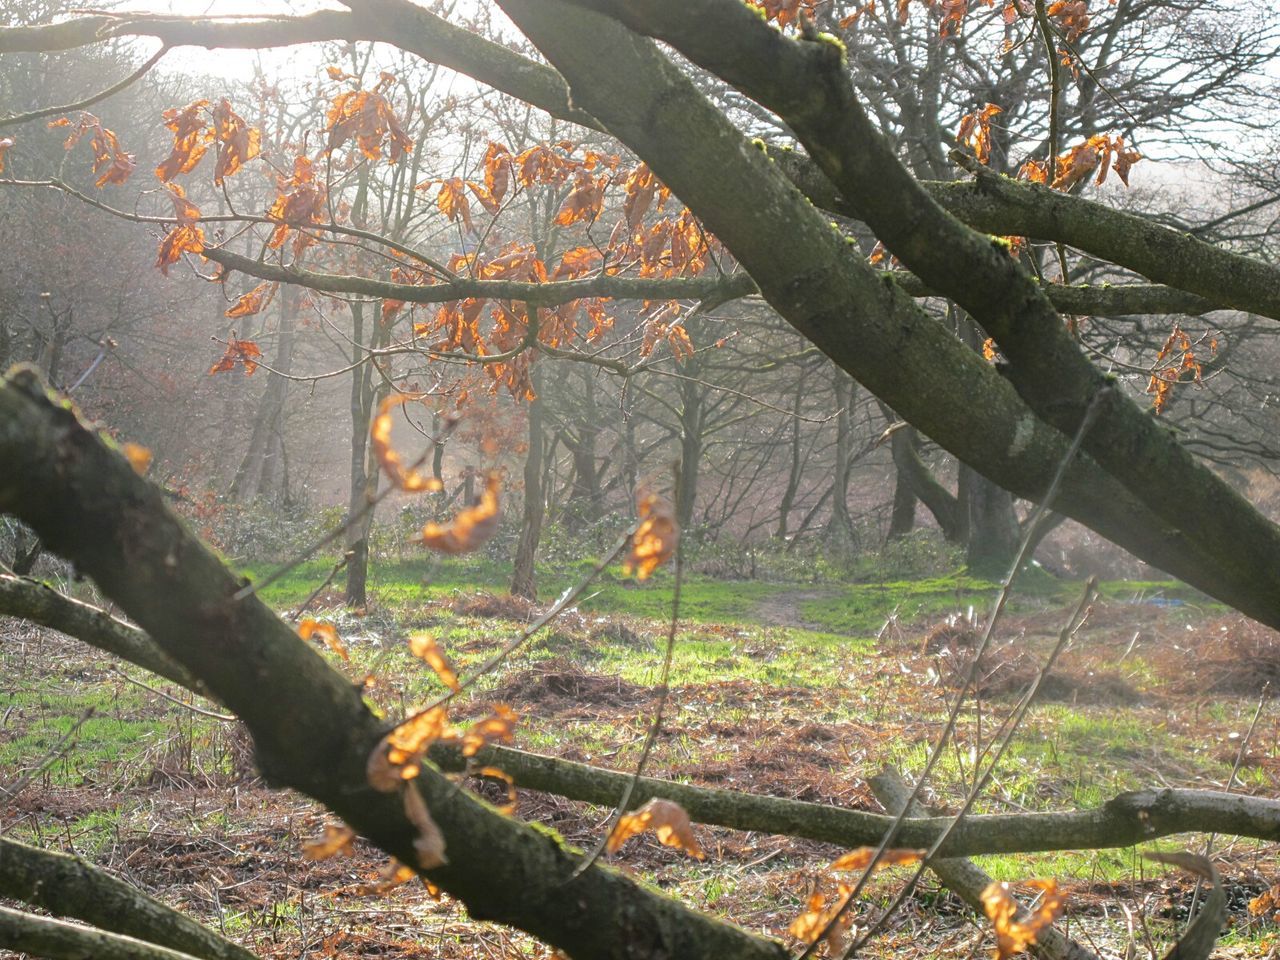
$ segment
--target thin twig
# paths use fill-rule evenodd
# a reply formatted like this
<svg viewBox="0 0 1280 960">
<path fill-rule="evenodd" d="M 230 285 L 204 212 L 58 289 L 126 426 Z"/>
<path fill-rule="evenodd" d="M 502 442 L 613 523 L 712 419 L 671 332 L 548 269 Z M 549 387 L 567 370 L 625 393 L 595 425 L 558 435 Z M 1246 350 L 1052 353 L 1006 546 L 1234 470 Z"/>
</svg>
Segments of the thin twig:
<svg viewBox="0 0 1280 960">
<path fill-rule="evenodd" d="M 194 713 L 224 722 L 235 722 L 239 718 L 233 715 L 222 714 L 199 707 L 193 704 L 187 703 L 143 682 L 129 676 L 117 667 L 112 667 L 112 671 L 126 681 L 145 690 L 182 707 Z"/>
<path fill-rule="evenodd" d="M 1242 762 L 1266 702 L 1270 684 L 1269 680 L 1264 687 L 1249 727 L 1239 747 L 1225 791 L 1229 794 L 1234 786 Z M 1193 895 L 1190 907 L 1187 914 L 1188 918 L 1195 915 L 1203 886 L 1202 880 L 1198 879 Z M 1203 856 L 1207 859 L 1211 855 L 1217 836 L 1216 832 L 1210 834 L 1206 841 Z"/>
<path fill-rule="evenodd" d="M 1030 707 L 1044 679 L 1055 664 L 1061 653 L 1086 619 L 1089 607 L 1095 597 L 1098 581 L 1096 577 L 1091 577 L 1087 582 L 1081 599 L 1062 630 L 1052 651 L 1023 695 L 1006 725 L 1006 729 L 985 771 L 980 776 L 975 764 L 973 785 L 960 809 L 932 844 L 911 878 L 881 915 L 846 952 L 845 958 L 852 957 L 874 934 L 878 932 L 913 891 L 928 865 L 942 845 L 966 817 L 992 776 Z"/>
<path fill-rule="evenodd" d="M 573 880 L 580 876 L 596 862 L 604 851 L 623 814 L 627 812 L 635 789 L 642 776 L 654 744 L 661 728 L 670 691 L 669 682 L 677 633 L 683 571 L 683 553 L 677 542 L 674 564 L 675 583 L 673 589 L 672 608 L 661 674 L 658 700 L 654 714 L 635 769 L 624 789 L 621 798 L 609 819 L 600 841 L 590 854 L 574 871 L 569 879 Z"/>
<path fill-rule="evenodd" d="M 1078 452 L 1088 431 L 1098 417 L 1104 399 L 1112 388 L 1108 386 L 1095 393 L 1083 417 L 1071 444 L 1061 460 L 1043 499 L 1032 514 L 975 651 L 969 669 L 957 694 L 944 726 L 906 803 L 890 825 L 864 871 L 838 908 L 832 914 L 824 928 L 807 946 L 796 960 L 807 960 L 841 920 L 866 885 L 886 851 L 891 845 L 913 804 L 917 801 L 930 774 L 942 756 L 958 720 L 961 709 L 969 690 L 977 682 L 981 658 L 988 648 L 994 629 L 1011 595 L 1013 585 L 1021 569 L 1040 525 L 1057 494 L 1068 468 Z"/>
<path fill-rule="evenodd" d="M 0 119 L 0 128 L 26 122 L 61 113 L 67 113 L 83 109 L 109 97 L 133 84 L 151 70 L 170 49 L 167 44 L 135 71 L 120 81 L 100 92 L 78 102 L 45 108 L 30 112 Z"/>
</svg>

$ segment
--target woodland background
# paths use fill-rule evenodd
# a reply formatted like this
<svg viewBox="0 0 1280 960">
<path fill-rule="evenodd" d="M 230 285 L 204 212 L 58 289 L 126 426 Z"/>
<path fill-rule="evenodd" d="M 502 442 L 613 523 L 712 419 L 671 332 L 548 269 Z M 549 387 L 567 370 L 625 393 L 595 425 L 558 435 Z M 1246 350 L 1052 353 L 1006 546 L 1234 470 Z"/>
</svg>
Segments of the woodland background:
<svg viewBox="0 0 1280 960">
<path fill-rule="evenodd" d="M 737 23 L 738 4 L 506 4 L 537 47 L 493 4 L 375 2 L 256 18 L 94 11 L 14 0 L 0 29 L 0 369 L 26 363 L 153 483 L 151 508 L 106 459 L 85 511 L 42 501 L 47 484 L 13 452 L 0 472 L 0 581 L 9 700 L 0 726 L 5 833 L 34 847 L 71 849 L 144 889 L 260 955 L 541 953 L 546 942 L 578 956 L 714 952 L 781 955 L 771 936 L 808 950 L 936 953 L 986 948 L 946 890 L 973 906 L 983 890 L 965 864 L 916 892 L 900 866 L 852 892 L 820 864 L 879 836 L 884 824 L 839 816 L 902 806 L 889 769 L 934 775 L 924 799 L 961 816 L 1104 809 L 1094 827 L 981 822 L 943 852 L 980 855 L 995 880 L 1055 877 L 1068 893 L 1066 934 L 1046 933 L 1059 888 L 1023 887 L 1047 956 L 1158 954 L 1181 936 L 1185 956 L 1209 956 L 1217 930 L 1191 916 L 1231 921 L 1219 952 L 1274 954 L 1277 728 L 1266 706 L 1280 662 L 1277 622 L 1268 544 L 1280 504 L 1276 473 L 1276 58 L 1280 23 L 1273 11 L 1218 0 L 869 4 L 801 0 L 750 5 L 796 49 L 826 43 L 885 151 L 883 194 L 898 197 L 897 169 L 963 209 L 958 183 L 1040 209 L 1056 226 L 965 235 L 1001 255 L 994 269 L 969 247 L 902 239 L 872 199 L 833 188 L 823 129 L 742 28 L 717 48 L 695 27 Z M 456 784 L 412 757 L 446 732 L 414 720 L 461 677 L 475 697 L 454 706 L 486 763 L 464 782 L 498 806 L 519 786 L 516 812 L 590 850 L 625 807 L 681 784 L 735 790 L 733 800 L 681 793 L 712 863 L 660 849 L 635 862 L 642 881 L 677 890 L 687 913 L 625 880 L 597 882 L 584 935 L 555 892 L 580 878 L 570 854 L 523 862 L 479 813 L 444 814 Z M 621 68 L 590 86 L 574 76 L 590 36 L 581 6 L 669 42 L 684 98 L 702 94 L 742 141 L 720 140 L 639 124 L 656 112 Z M 844 246 L 920 317 L 984 367 L 965 382 L 951 353 L 896 353 L 868 300 L 825 312 L 809 305 L 800 221 L 817 206 Z M 732 205 L 703 204 L 704 152 L 761 154 L 813 199 L 777 214 L 776 264 L 736 226 L 778 194 L 742 190 Z M 163 502 L 278 614 L 227 627 L 210 611 L 226 572 L 201 552 L 172 584 L 148 537 Z M 1061 320 L 1072 358 L 973 307 L 1016 260 Z M 77 906 L 24 895 L 18 845 L 0 846 L 0 894 L 196 956 L 242 956 L 224 939 L 167 935 Z M 1215 832 L 1235 833 L 1207 890 L 1136 859 L 1134 824 L 1155 818 L 1162 833 L 1205 832 L 1158 847 L 1212 852 Z M 257 657 L 296 678 L 289 704 L 342 704 L 294 757 L 308 711 L 274 713 L 244 675 Z M 300 861 L 296 842 L 325 830 L 318 807 L 271 784 L 318 798 L 360 831 L 355 860 Z M 50 957 L 87 948 L 9 910 L 0 944 Z M 1016 388 L 1037 424 L 986 437 L 991 372 Z M 243 642 L 237 666 L 175 651 L 182 633 Z M 368 748 L 395 750 L 393 790 L 424 801 L 351 800 L 378 787 Z M 419 867 L 459 900 L 438 904 L 375 854 L 375 846 Z M 690 209 L 652 170 L 680 154 L 686 137 Z M 328 673 L 278 652 L 295 630 L 326 651 Z M 59 629 L 160 675 L 161 686 L 56 636 Z M 485 849 L 473 868 L 433 874 L 444 835 L 451 851 Z M 1036 500 L 1059 465 L 1066 485 L 1040 521 Z M 41 407 L 36 382 L 21 372 L 5 388 Z M 1125 398 L 1122 411 L 1081 393 L 1081 382 Z M 351 848 L 333 825 L 311 855 Z M 8 437 L 39 416 L 13 400 Z M 105 625 L 69 598 L 132 617 Z M 999 954 L 1014 952 L 1019 926 L 1003 918 Z M 1147 445 L 1169 442 L 1192 456 L 1162 462 Z M 316 770 L 324 742 L 351 763 Z M 637 769 L 664 781 L 621 794 Z M 524 901 L 511 892 L 531 875 L 547 881 Z M 539 767 L 526 751 L 590 765 Z M 377 715 L 345 700 L 355 683 Z M 901 846 L 930 846 L 936 824 Z M 1027 469 L 1021 450 L 1053 451 Z"/>
</svg>

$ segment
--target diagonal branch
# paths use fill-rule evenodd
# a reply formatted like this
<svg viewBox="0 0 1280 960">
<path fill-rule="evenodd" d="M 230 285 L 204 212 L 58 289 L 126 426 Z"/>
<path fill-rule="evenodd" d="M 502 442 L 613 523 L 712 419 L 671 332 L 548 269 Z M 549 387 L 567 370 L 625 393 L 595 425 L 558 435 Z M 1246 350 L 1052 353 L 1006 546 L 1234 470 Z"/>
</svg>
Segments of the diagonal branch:
<svg viewBox="0 0 1280 960">
<path fill-rule="evenodd" d="M 384 850 L 406 863 L 416 863 L 418 833 L 399 795 L 375 791 L 367 781 L 368 758 L 387 730 L 365 705 L 358 690 L 254 595 L 233 599 L 244 584 L 170 512 L 161 491 L 141 478 L 67 407 L 50 399 L 34 372 L 20 367 L 0 383 L 0 510 L 17 514 L 38 532 L 49 547 L 72 560 L 171 657 L 204 682 L 250 728 L 262 773 L 274 784 L 293 787 L 323 803 Z M 521 928 L 581 960 L 713 955 L 744 960 L 783 960 L 783 947 L 651 892 L 617 872 L 597 865 L 575 878 L 580 855 L 554 835 L 506 818 L 454 784 L 428 763 L 413 783 L 444 838 L 450 860 L 424 873 L 466 905 L 471 916 Z"/>
<path fill-rule="evenodd" d="M 143 941 L 204 960 L 256 960 L 255 955 L 81 858 L 40 849 L 0 837 L 0 895 L 90 924 L 102 930 Z"/>
<path fill-rule="evenodd" d="M 1038 420 L 1071 435 L 1099 391 L 1107 393 L 1085 450 L 1167 534 L 1176 531 L 1183 546 L 1200 555 L 1189 579 L 1264 623 L 1280 624 L 1280 531 L 1119 391 L 1082 354 L 1042 291 L 996 243 L 972 231 L 937 206 L 900 164 L 887 144 L 871 127 L 844 74 L 839 46 L 824 39 L 789 40 L 735 0 L 635 0 L 575 0 L 576 6 L 593 7 L 672 44 L 693 61 L 730 81 L 783 117 L 846 195 L 856 196 L 869 225 L 924 283 L 952 297 L 986 327 L 1011 362 L 1006 372 L 1028 412 L 1015 416 L 1028 428 Z M 885 369 L 869 371 L 832 338 L 839 320 L 853 316 L 862 349 L 896 305 L 887 291 L 873 295 L 866 266 L 850 253 L 836 254 L 832 226 L 798 210 L 782 185 L 767 160 L 743 170 L 741 137 L 656 48 L 621 34 L 612 45 L 611 76 L 626 76 L 625 90 L 544 26 L 525 0 L 504 0 L 503 6 L 571 81 L 577 101 L 609 119 L 610 130 L 638 151 L 751 273 L 767 299 L 784 317 L 915 425 L 1007 489 L 1027 488 L 1025 476 L 1010 484 L 988 457 L 960 451 L 961 438 L 944 436 L 924 422 L 937 417 L 907 409 L 892 396 L 911 375 L 906 356 L 889 359 Z M 940 349 L 917 369 L 946 371 L 946 404 L 968 394 L 955 380 L 960 365 L 940 361 Z M 745 209 L 725 195 L 736 164 L 756 201 Z M 1084 521 L 1140 555 L 1150 548 L 1125 545 L 1140 522 L 1130 517 L 1119 530 Z M 591 25 L 598 53 L 606 20 L 558 11 L 559 20 Z M 898 320 L 891 334 L 900 346 L 905 326 L 916 336 L 926 323 Z M 1069 487 L 1062 511 L 1082 519 L 1068 503 Z M 1161 550 L 1157 566 L 1176 561 Z M 1209 578 L 1227 588 L 1207 588 Z M 1000 454 L 1020 448 L 1014 440 Z"/>
</svg>

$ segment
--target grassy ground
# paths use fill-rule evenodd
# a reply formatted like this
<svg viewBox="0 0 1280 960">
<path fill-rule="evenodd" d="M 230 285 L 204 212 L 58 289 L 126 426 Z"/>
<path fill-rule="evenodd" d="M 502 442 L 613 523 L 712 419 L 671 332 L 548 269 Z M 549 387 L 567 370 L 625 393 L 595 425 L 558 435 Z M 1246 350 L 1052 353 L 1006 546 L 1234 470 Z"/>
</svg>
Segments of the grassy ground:
<svg viewBox="0 0 1280 960">
<path fill-rule="evenodd" d="M 249 744 L 236 726 L 199 715 L 131 682 L 138 670 L 119 668 L 52 634 L 0 620 L 0 781 L 28 785 L 0 810 L 0 831 L 96 860 L 266 955 L 459 956 L 538 952 L 508 931 L 469 922 L 456 903 L 432 901 L 418 884 L 372 894 L 380 861 L 369 848 L 352 858 L 309 863 L 299 856 L 300 841 L 320 832 L 324 814 L 299 798 L 266 790 L 254 779 Z M 648 772 L 697 783 L 876 810 L 864 779 L 889 764 L 910 776 L 921 768 L 945 712 L 953 677 L 995 593 L 994 585 L 960 576 L 871 584 L 727 582 L 692 575 L 683 586 L 669 715 Z M 1169 784 L 1275 795 L 1280 774 L 1280 718 L 1268 709 L 1245 744 L 1263 679 L 1280 668 L 1275 636 L 1229 616 L 1173 584 L 1110 583 L 984 792 L 979 812 L 1093 807 L 1121 790 Z M 459 716 L 479 715 L 495 700 L 510 703 L 522 714 L 518 746 L 625 770 L 635 764 L 648 724 L 672 599 L 670 575 L 640 585 L 609 575 L 591 587 L 586 598 L 479 683 Z M 521 630 L 535 610 L 500 595 L 506 571 L 496 564 L 413 561 L 381 565 L 374 573 L 375 604 L 360 617 L 341 610 L 325 592 L 316 612 L 334 619 L 353 659 L 334 664 L 355 680 L 372 673 L 371 699 L 391 718 L 442 690 L 434 674 L 409 654 L 407 640 L 416 631 L 430 632 L 464 673 Z M 646 840 L 633 840 L 613 861 L 692 905 L 781 938 L 813 890 L 834 885 L 824 865 L 841 851 L 814 842 L 698 827 L 709 857 L 699 864 Z M 1070 928 L 1111 953 L 1123 953 L 1129 937 L 1122 906 L 1141 918 L 1132 935 L 1139 956 L 1169 945 L 1194 884 L 1125 850 L 979 858 L 998 880 L 1054 876 L 1067 885 Z M 935 802 L 954 805 L 973 781 L 975 761 L 1048 650 L 1081 588 L 1044 579 L 1019 592 L 982 672 L 981 696 L 967 707 L 932 787 Z M 927 882 L 868 951 L 869 956 L 932 956 L 982 950 L 984 931 L 951 896 Z M 1233 894 L 1233 922 L 1219 956 L 1260 956 L 1275 951 L 1276 926 L 1247 914 L 1246 902 L 1278 879 L 1273 847 L 1222 838 L 1216 847 Z M 554 827 L 575 843 L 592 845 L 608 811 L 530 792 L 521 797 L 519 815 Z M 262 592 L 280 610 L 299 605 L 329 573 L 326 564 L 300 566 Z M 857 916 L 864 923 L 904 880 L 902 870 L 877 879 Z M 582 575 L 585 564 L 542 572 L 543 593 L 552 598 Z M 1200 849 L 1205 837 L 1161 845 Z"/>
</svg>

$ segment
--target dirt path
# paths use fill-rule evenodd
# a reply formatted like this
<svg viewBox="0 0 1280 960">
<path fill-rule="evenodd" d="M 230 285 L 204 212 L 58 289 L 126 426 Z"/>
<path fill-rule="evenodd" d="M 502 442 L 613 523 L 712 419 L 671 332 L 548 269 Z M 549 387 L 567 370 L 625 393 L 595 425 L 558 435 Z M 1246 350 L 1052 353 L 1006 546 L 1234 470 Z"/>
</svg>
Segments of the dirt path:
<svg viewBox="0 0 1280 960">
<path fill-rule="evenodd" d="M 759 623 L 768 626 L 791 627 L 815 630 L 822 630 L 822 625 L 814 621 L 804 618 L 800 611 L 800 606 L 802 602 L 834 596 L 836 591 L 832 590 L 810 589 L 783 592 L 760 600 L 754 612 Z"/>
</svg>

